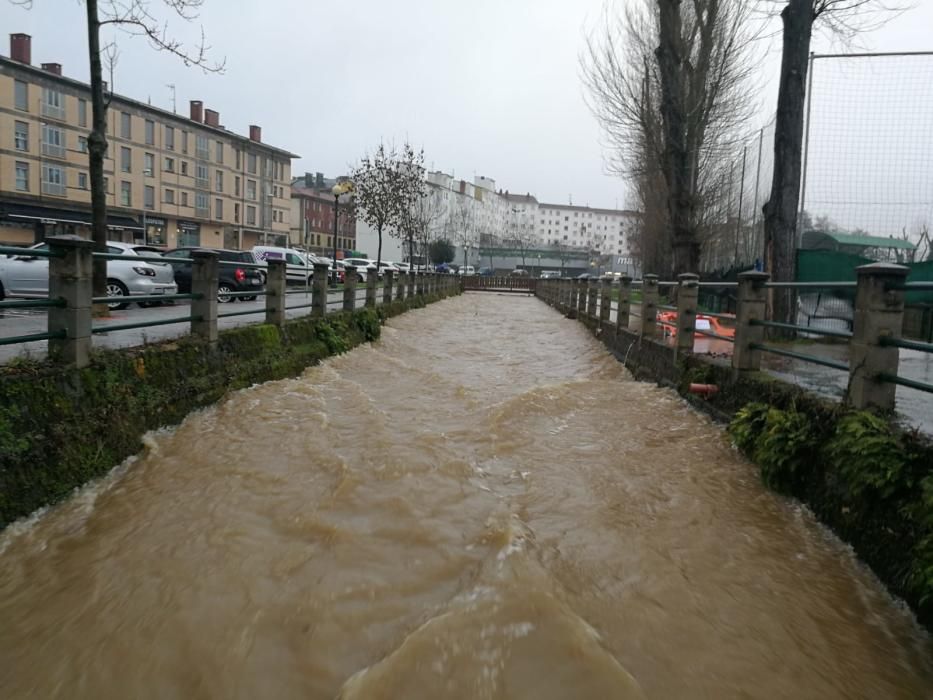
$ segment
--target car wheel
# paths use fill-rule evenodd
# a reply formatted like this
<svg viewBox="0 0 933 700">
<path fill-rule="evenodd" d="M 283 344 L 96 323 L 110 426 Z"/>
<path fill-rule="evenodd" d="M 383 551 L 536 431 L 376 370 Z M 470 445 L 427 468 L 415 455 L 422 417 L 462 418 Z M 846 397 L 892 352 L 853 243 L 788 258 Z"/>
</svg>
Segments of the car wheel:
<svg viewBox="0 0 933 700">
<path fill-rule="evenodd" d="M 119 280 L 107 279 L 107 296 L 115 298 L 118 297 L 129 297 L 128 288 Z M 121 310 L 127 308 L 129 303 L 125 301 L 115 301 L 107 303 L 109 309 L 114 310 Z"/>
<path fill-rule="evenodd" d="M 365 280 L 364 276 L 360 273 L 357 274 L 357 279 L 358 283 L 363 283 L 366 281 Z"/>
<path fill-rule="evenodd" d="M 142 308 L 158 307 L 163 305 L 164 302 L 156 301 L 150 302 L 140 302 L 139 305 Z"/>
<path fill-rule="evenodd" d="M 232 295 L 233 291 L 231 287 L 227 284 L 221 283 L 218 288 L 218 295 L 217 299 L 218 303 L 225 303 L 233 301 L 235 299 Z"/>
</svg>

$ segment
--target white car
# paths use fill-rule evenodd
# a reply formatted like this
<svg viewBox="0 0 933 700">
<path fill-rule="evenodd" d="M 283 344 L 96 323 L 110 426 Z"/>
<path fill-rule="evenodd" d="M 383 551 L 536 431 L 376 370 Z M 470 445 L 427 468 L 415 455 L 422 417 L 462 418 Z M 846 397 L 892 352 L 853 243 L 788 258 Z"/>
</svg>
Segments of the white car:
<svg viewBox="0 0 933 700">
<path fill-rule="evenodd" d="M 359 281 L 365 282 L 371 272 L 375 272 L 377 269 L 375 261 L 363 258 L 344 258 L 342 262 L 344 263 L 345 270 L 354 269 L 357 273 Z"/>
<path fill-rule="evenodd" d="M 465 266 L 461 266 L 458 272 L 459 276 L 460 275 L 472 276 L 476 274 L 474 266 L 470 265 Z"/>
<path fill-rule="evenodd" d="M 286 261 L 286 282 L 290 284 L 298 284 L 303 285 L 310 284 L 313 276 L 313 262 L 309 261 L 308 254 L 295 249 L 273 246 L 254 246 L 251 251 L 257 263 L 267 265 L 267 259 L 281 259 Z M 263 270 L 263 282 L 266 276 Z"/>
<path fill-rule="evenodd" d="M 397 264 L 390 261 L 381 261 L 379 269 L 379 278 L 384 277 L 385 270 L 391 270 L 396 277 L 402 271 Z"/>
<path fill-rule="evenodd" d="M 112 309 L 122 309 L 127 307 L 132 296 L 156 296 L 173 295 L 178 293 L 171 264 L 150 263 L 131 259 L 140 256 L 158 256 L 151 248 L 118 242 L 107 242 L 107 252 L 127 257 L 126 261 L 114 259 L 107 261 L 107 297 L 126 297 L 127 301 L 115 300 L 107 305 Z M 49 284 L 49 258 L 26 255 L 0 256 L 0 299 L 6 297 L 40 298 L 48 296 Z M 48 250 L 48 243 L 32 245 L 31 249 Z"/>
</svg>

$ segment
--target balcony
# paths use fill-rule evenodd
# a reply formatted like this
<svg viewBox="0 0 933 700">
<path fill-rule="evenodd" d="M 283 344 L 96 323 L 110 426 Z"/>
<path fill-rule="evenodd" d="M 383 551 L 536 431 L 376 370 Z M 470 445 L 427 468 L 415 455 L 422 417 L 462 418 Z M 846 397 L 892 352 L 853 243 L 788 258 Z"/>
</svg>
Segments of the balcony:
<svg viewBox="0 0 933 700">
<path fill-rule="evenodd" d="M 197 189 L 209 190 L 209 178 L 205 177 L 204 178 L 196 177 L 195 180 L 195 185 Z"/>
<path fill-rule="evenodd" d="M 46 181 L 42 181 L 41 188 L 42 193 L 47 195 L 62 196 L 66 196 L 66 187 L 63 183 L 59 183 Z"/>
<path fill-rule="evenodd" d="M 65 121 L 66 115 L 64 107 L 57 105 L 55 105 L 42 101 L 40 110 L 42 116 L 60 121 Z"/>
<path fill-rule="evenodd" d="M 65 148 L 63 145 L 46 142 L 41 142 L 41 151 L 42 155 L 64 159 L 65 157 Z"/>
</svg>

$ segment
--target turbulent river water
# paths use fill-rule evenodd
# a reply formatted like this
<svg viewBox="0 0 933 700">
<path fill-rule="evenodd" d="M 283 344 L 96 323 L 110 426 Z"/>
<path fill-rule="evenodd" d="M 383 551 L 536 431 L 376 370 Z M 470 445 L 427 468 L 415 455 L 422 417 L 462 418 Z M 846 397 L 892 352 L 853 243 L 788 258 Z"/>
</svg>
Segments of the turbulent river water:
<svg viewBox="0 0 933 700">
<path fill-rule="evenodd" d="M 147 436 L 145 451 L 59 506 L 0 534 L 0 697 L 7 698 L 928 698 L 933 696 L 933 645 L 909 615 L 806 510 L 763 489 L 753 467 L 732 450 L 722 430 L 666 390 L 635 381 L 585 330 L 534 299 L 471 294 L 395 318 L 380 341 L 308 370 L 301 377 L 242 390 L 171 429 Z"/>
</svg>

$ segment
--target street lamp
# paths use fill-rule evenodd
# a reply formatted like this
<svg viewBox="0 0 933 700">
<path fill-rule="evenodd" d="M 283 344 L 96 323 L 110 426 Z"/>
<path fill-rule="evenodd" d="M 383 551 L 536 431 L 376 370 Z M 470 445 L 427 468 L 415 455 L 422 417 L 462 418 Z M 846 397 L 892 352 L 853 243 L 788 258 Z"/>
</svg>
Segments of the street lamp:
<svg viewBox="0 0 933 700">
<path fill-rule="evenodd" d="M 537 255 L 537 268 L 538 268 L 537 272 L 537 276 L 540 277 L 541 273 L 541 255 L 539 252 Z"/>
<path fill-rule="evenodd" d="M 337 244 L 338 230 L 339 208 L 339 196 L 349 193 L 353 191 L 353 183 L 348 179 L 337 183 L 333 186 L 331 191 L 334 196 L 334 215 L 333 238 L 333 274 L 332 285 L 336 286 L 338 282 L 339 278 L 337 267 Z"/>
<path fill-rule="evenodd" d="M 467 272 L 468 251 L 470 250 L 471 246 L 468 242 L 464 246 L 464 256 L 463 275 L 466 276 Z"/>
</svg>

